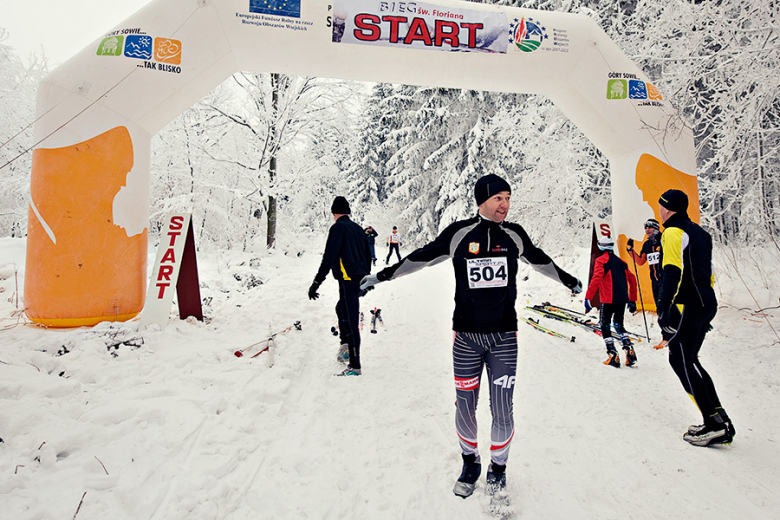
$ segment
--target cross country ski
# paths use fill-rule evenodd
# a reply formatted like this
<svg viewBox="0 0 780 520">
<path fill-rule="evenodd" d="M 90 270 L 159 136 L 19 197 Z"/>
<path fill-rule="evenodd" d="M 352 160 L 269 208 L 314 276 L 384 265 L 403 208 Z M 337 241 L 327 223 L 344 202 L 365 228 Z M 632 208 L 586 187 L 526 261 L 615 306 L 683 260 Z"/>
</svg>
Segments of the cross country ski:
<svg viewBox="0 0 780 520">
<path fill-rule="evenodd" d="M 371 326 L 370 333 L 375 334 L 377 333 L 377 321 L 382 328 L 384 328 L 384 324 L 383 319 L 381 315 L 381 309 L 377 308 L 373 308 L 375 309 L 370 310 L 371 316 L 372 314 L 371 321 Z"/>
<path fill-rule="evenodd" d="M 530 325 L 537 330 L 546 334 L 563 339 L 565 339 L 571 342 L 575 342 L 576 338 L 575 336 L 567 336 L 545 327 L 539 324 L 539 322 L 534 320 L 530 318 L 519 317 L 517 318 L 525 322 Z"/>
<path fill-rule="evenodd" d="M 277 336 L 285 334 L 293 329 L 298 330 L 302 330 L 302 326 L 300 321 L 295 321 L 293 324 L 278 332 L 274 333 L 264 340 L 254 343 L 243 349 L 236 350 L 233 354 L 237 357 L 244 357 L 244 354 L 259 346 L 265 344 L 265 347 L 253 354 L 250 358 L 254 358 L 258 356 L 262 353 L 268 351 L 270 347 L 274 346 L 274 340 Z"/>
<path fill-rule="evenodd" d="M 578 325 L 593 331 L 597 335 L 601 336 L 600 324 L 585 314 L 575 311 L 554 305 L 548 302 L 545 302 L 540 305 L 535 305 L 531 307 L 526 307 L 527 309 L 532 310 L 552 319 L 563 321 Z M 630 337 L 638 342 L 648 339 L 646 337 L 636 333 L 625 331 L 623 332 Z"/>
</svg>

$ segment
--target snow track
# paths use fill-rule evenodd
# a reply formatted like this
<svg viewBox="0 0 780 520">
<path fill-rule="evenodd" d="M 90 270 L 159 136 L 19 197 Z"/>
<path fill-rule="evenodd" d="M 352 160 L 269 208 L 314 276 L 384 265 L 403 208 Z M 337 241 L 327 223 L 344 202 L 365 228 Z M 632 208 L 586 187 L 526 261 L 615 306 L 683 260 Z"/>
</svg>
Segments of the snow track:
<svg viewBox="0 0 780 520">
<path fill-rule="evenodd" d="M 339 340 L 330 334 L 338 288 L 332 280 L 324 283 L 319 301 L 306 300 L 306 289 L 319 261 L 313 254 L 293 259 L 280 254 L 263 258 L 258 269 L 266 283 L 251 289 L 242 288 L 229 267 L 205 255 L 199 258 L 204 297 L 212 296 L 208 324 L 172 319 L 166 331 L 135 332 L 131 324 L 61 331 L 18 326 L 0 334 L 0 508 L 14 520 L 71 518 L 86 491 L 77 519 L 153 520 L 186 518 L 190 520 L 281 519 L 489 519 L 483 476 L 473 497 L 463 501 L 451 492 L 461 464 L 455 432 L 451 352 L 452 273 L 447 263 L 378 287 L 363 300 L 363 310 L 381 307 L 386 329 L 362 334 L 362 377 L 335 377 L 343 366 L 334 360 Z M 680 438 L 688 424 L 698 422 L 696 411 L 666 362 L 667 353 L 639 343 L 637 368 L 602 366 L 605 350 L 599 337 L 573 326 L 541 318 L 545 326 L 578 338 L 573 344 L 521 326 L 515 401 L 516 430 L 506 475 L 515 518 L 640 519 L 765 519 L 780 511 L 777 403 L 780 396 L 780 368 L 767 324 L 742 319 L 736 310 L 722 309 L 701 355 L 738 430 L 733 446 L 708 449 L 691 447 Z M 522 286 L 518 307 L 549 300 L 573 309 L 582 304 L 534 273 Z M 233 357 L 233 352 L 293 323 L 301 319 L 304 328 L 278 337 L 275 366 L 268 368 L 265 353 L 254 359 Z M 490 420 L 487 391 L 482 392 L 478 413 L 484 470 L 488 464 Z M 105 347 L 112 338 L 144 337 L 142 348 L 119 347 L 114 358 Z M 639 315 L 626 324 L 636 331 L 644 327 Z M 751 338 L 748 350 L 733 338 Z M 9 302 L 2 300 L 0 310 L 9 315 Z"/>
</svg>

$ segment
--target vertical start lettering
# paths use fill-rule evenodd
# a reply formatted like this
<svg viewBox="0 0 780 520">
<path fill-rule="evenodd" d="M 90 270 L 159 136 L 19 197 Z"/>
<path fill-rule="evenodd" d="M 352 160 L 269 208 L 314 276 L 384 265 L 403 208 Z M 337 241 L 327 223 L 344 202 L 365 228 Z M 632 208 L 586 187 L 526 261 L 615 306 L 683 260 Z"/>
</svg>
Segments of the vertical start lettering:
<svg viewBox="0 0 780 520">
<path fill-rule="evenodd" d="M 159 270 L 157 276 L 157 282 L 155 286 L 159 288 L 158 295 L 158 300 L 164 297 L 166 288 L 170 287 L 171 283 L 171 276 L 175 270 L 173 264 L 176 263 L 174 246 L 177 238 L 181 235 L 181 231 L 183 227 L 184 216 L 174 216 L 171 219 L 168 235 L 170 239 L 168 247 L 161 260 Z"/>
</svg>

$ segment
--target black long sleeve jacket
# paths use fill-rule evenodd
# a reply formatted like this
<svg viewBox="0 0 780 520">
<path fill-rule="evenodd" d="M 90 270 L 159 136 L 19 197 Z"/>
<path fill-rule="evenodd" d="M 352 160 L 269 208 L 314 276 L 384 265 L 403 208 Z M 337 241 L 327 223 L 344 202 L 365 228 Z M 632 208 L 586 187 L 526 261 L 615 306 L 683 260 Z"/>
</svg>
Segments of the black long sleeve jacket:
<svg viewBox="0 0 780 520">
<path fill-rule="evenodd" d="M 337 280 L 355 280 L 359 282 L 362 277 L 370 273 L 371 269 L 372 257 L 364 231 L 360 226 L 350 220 L 348 216 L 344 215 L 331 226 L 320 266 L 314 281 L 320 285 L 325 279 L 329 270 Z"/>
<path fill-rule="evenodd" d="M 559 268 L 546 253 L 533 244 L 525 231 L 519 224 L 503 222 L 497 223 L 478 215 L 470 219 L 456 222 L 447 227 L 435 240 L 409 254 L 398 263 L 379 272 L 376 277 L 381 281 L 391 280 L 452 258 L 456 281 L 455 308 L 453 318 L 453 330 L 460 332 L 509 332 L 517 330 L 517 316 L 515 308 L 517 293 L 516 278 L 519 260 L 523 260 L 545 275 L 572 289 L 576 285 L 577 279 Z"/>
</svg>

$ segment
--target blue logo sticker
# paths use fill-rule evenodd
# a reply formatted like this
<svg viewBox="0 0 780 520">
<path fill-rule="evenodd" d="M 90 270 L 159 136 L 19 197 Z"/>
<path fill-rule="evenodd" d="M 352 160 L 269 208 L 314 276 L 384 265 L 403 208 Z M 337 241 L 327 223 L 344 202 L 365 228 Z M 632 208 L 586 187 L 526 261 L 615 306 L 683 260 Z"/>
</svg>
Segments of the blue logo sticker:
<svg viewBox="0 0 780 520">
<path fill-rule="evenodd" d="M 152 58 L 152 48 L 153 40 L 150 36 L 144 35 L 127 35 L 126 40 L 124 54 L 127 57 L 149 60 Z"/>
<path fill-rule="evenodd" d="M 645 82 L 636 80 L 629 80 L 629 99 L 647 99 L 648 95 L 647 88 Z"/>
<path fill-rule="evenodd" d="M 249 9 L 251 13 L 256 13 L 281 16 L 289 17 L 300 18 L 300 0 L 249 0 Z"/>
</svg>

